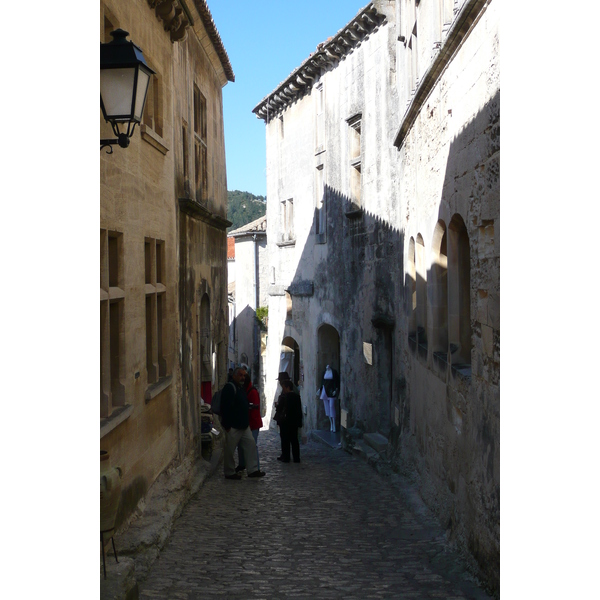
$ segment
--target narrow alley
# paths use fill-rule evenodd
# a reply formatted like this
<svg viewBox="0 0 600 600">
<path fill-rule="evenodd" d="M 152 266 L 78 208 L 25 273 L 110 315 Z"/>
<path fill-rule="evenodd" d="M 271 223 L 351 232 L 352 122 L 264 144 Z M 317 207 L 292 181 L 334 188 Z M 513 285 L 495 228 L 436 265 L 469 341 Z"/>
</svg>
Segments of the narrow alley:
<svg viewBox="0 0 600 600">
<path fill-rule="evenodd" d="M 278 433 L 264 430 L 259 436 L 260 468 L 268 473 L 263 479 L 224 480 L 221 465 L 191 500 L 173 527 L 171 538 L 140 588 L 140 600 L 169 599 L 190 600 L 204 598 L 285 600 L 306 598 L 358 600 L 394 598 L 488 599 L 488 595 L 478 587 L 466 571 L 462 562 L 446 543 L 444 533 L 401 477 L 392 473 L 382 485 L 382 476 L 364 461 L 340 449 L 312 440 L 301 446 L 301 464 L 284 464 L 276 460 L 280 450 Z"/>
</svg>

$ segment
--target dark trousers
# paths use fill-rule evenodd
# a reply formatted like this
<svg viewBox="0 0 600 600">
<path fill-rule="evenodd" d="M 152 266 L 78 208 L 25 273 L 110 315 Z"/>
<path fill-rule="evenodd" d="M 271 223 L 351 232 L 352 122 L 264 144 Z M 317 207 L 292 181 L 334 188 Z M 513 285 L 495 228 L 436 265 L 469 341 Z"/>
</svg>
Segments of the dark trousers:
<svg viewBox="0 0 600 600">
<path fill-rule="evenodd" d="M 291 453 L 295 462 L 300 461 L 300 450 L 298 438 L 298 427 L 286 425 L 280 427 L 281 442 L 282 448 L 282 459 L 286 462 L 290 460 L 290 445 L 291 447 Z"/>
</svg>

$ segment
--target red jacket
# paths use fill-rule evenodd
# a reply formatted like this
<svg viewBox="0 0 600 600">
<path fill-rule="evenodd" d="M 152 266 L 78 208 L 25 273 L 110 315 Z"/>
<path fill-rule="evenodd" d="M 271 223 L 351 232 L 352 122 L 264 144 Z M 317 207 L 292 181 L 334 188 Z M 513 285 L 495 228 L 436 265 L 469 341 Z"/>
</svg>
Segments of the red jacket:
<svg viewBox="0 0 600 600">
<path fill-rule="evenodd" d="M 260 397 L 257 389 L 253 387 L 251 383 L 246 388 L 246 392 L 249 405 L 249 426 L 251 430 L 260 429 L 263 425 L 260 408 Z"/>
</svg>

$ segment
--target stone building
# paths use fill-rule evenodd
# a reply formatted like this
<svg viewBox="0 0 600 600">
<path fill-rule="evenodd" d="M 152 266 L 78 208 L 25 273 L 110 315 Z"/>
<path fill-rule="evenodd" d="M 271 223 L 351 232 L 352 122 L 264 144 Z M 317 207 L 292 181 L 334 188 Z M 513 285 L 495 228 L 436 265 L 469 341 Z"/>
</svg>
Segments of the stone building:
<svg viewBox="0 0 600 600">
<path fill-rule="evenodd" d="M 474 568 L 491 589 L 499 588 L 499 119 L 498 2 L 481 0 L 375 0 L 325 42 L 253 109 L 266 122 L 268 245 L 270 271 L 267 373 L 279 371 L 282 346 L 294 349 L 294 378 L 301 388 L 308 428 L 321 430 L 326 422 L 322 403 L 315 394 L 327 363 L 338 370 L 342 380 L 337 416 L 341 442 L 349 448 L 365 433 L 384 437 L 392 466 L 416 477 L 422 495 L 457 542 L 471 554 Z M 276 395 L 276 382 L 269 375 L 266 390 L 268 410 Z"/>
<path fill-rule="evenodd" d="M 257 309 L 268 306 L 268 269 L 269 263 L 267 255 L 267 217 L 263 216 L 228 233 L 228 240 L 233 240 L 235 245 L 235 266 L 235 316 L 229 327 L 235 331 L 234 348 L 235 364 L 244 363 L 250 367 L 253 380 L 262 396 L 264 389 L 264 373 L 261 347 L 267 334 L 262 331 L 257 315 Z"/>
<path fill-rule="evenodd" d="M 112 29 L 123 28 L 143 51 L 148 65 L 157 73 L 152 77 L 142 123 L 127 149 L 116 148 L 111 155 L 102 151 L 100 169 L 101 199 L 100 216 L 101 282 L 100 447 L 110 453 L 112 464 L 121 466 L 123 488 L 117 525 L 127 517 L 160 473 L 174 460 L 179 460 L 198 448 L 200 403 L 211 398 L 212 387 L 224 383 L 227 370 L 227 280 L 226 259 L 227 195 L 222 98 L 222 87 L 235 76 L 205 0 L 101 0 L 100 42 L 109 42 Z M 110 137 L 110 128 L 101 118 L 101 137 Z"/>
</svg>

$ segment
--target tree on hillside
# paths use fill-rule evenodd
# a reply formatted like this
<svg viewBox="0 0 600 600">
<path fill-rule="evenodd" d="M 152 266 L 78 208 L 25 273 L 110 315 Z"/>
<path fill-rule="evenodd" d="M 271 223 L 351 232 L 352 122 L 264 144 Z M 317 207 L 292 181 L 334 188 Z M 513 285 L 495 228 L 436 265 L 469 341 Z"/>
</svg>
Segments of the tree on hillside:
<svg viewBox="0 0 600 600">
<path fill-rule="evenodd" d="M 249 192 L 235 190 L 233 191 L 228 191 L 228 210 L 227 217 L 233 224 L 227 231 L 234 230 L 255 220 L 266 214 L 266 198 L 263 196 L 257 196 Z"/>
</svg>

